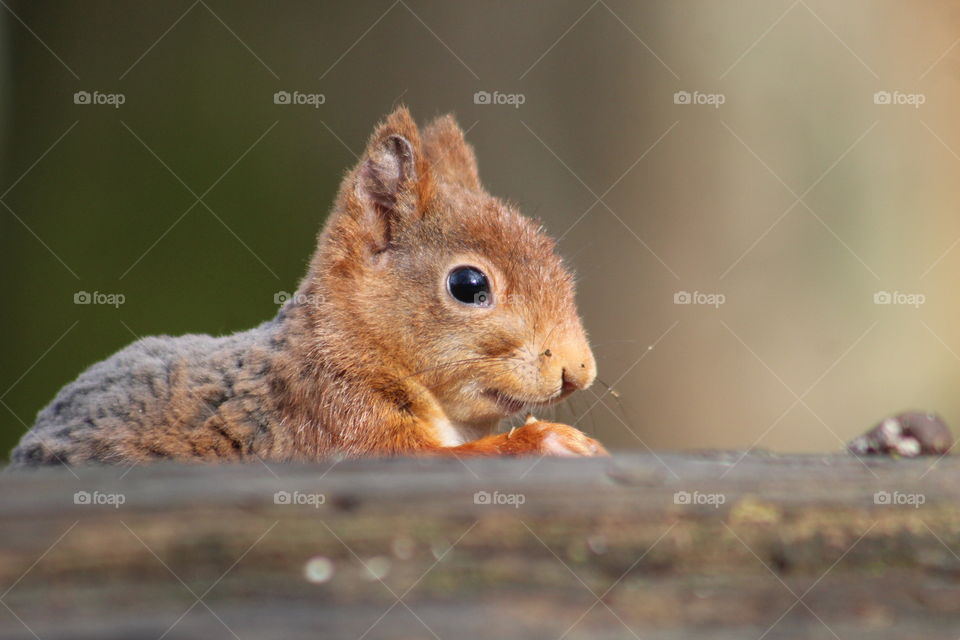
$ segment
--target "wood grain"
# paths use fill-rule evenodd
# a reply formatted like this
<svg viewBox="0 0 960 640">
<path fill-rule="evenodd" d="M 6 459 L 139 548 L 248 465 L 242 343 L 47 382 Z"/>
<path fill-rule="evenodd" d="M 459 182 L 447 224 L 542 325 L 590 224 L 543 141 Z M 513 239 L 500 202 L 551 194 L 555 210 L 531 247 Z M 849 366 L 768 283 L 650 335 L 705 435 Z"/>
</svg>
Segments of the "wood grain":
<svg viewBox="0 0 960 640">
<path fill-rule="evenodd" d="M 858 460 L 852 457 L 718 454 L 621 455 L 609 460 L 369 460 L 307 466 L 273 464 L 74 469 L 79 479 L 63 468 L 6 472 L 0 480 L 0 624 L 1 638 L 396 638 L 843 638 L 953 638 L 960 627 L 960 466 L 953 458 L 908 460 Z M 77 491 L 95 501 L 122 495 L 123 505 L 74 503 Z"/>
</svg>

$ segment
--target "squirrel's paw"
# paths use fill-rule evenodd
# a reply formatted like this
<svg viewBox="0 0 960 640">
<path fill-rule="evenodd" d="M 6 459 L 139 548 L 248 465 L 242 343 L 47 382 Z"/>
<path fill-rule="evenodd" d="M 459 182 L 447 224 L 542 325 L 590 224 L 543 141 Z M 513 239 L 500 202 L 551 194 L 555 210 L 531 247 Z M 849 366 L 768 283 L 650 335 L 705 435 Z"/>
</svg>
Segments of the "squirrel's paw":
<svg viewBox="0 0 960 640">
<path fill-rule="evenodd" d="M 529 421 L 516 431 L 511 437 L 520 436 L 535 443 L 536 452 L 542 455 L 564 457 L 585 457 L 610 456 L 602 444 L 575 428 L 563 424 L 538 421 Z"/>
</svg>

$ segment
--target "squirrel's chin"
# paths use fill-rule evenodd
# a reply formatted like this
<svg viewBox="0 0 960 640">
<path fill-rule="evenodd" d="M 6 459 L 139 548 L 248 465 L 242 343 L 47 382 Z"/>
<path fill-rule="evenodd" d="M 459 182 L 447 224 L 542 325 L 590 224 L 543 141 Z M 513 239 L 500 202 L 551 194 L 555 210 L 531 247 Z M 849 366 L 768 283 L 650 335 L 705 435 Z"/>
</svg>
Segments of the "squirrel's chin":
<svg viewBox="0 0 960 640">
<path fill-rule="evenodd" d="M 555 403 L 563 399 L 564 395 L 559 393 L 546 399 L 532 400 L 527 400 L 510 395 L 498 390 L 491 389 L 483 392 L 483 395 L 494 403 L 504 418 L 515 415 L 526 409 L 533 407 L 541 407 Z"/>
</svg>

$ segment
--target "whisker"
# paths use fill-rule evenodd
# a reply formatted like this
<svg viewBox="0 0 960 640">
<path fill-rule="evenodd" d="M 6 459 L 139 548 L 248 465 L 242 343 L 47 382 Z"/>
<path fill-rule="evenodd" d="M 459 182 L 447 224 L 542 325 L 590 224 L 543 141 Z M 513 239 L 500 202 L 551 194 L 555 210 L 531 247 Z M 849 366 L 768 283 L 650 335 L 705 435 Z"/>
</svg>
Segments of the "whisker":
<svg viewBox="0 0 960 640">
<path fill-rule="evenodd" d="M 516 360 L 518 358 L 510 357 L 479 356 L 479 357 L 468 358 L 442 363 L 416 371 L 400 378 L 401 381 L 411 377 L 415 377 L 430 372 L 449 367 L 462 366 L 468 364 L 483 364 L 500 363 L 512 360 Z"/>
<path fill-rule="evenodd" d="M 576 424 L 584 432 L 592 436 L 596 434 L 596 424 L 594 416 L 591 414 L 589 418 L 590 423 L 589 428 L 585 428 L 577 424 L 588 414 L 584 412 L 579 402 L 574 403 L 574 396 L 567 399 L 568 407 L 572 419 L 570 423 L 572 425 Z"/>
<path fill-rule="evenodd" d="M 613 397 L 626 423 L 629 424 L 632 422 L 624 404 L 621 399 L 619 392 L 604 381 L 596 377 L 596 381 L 606 388 L 609 395 Z"/>
<path fill-rule="evenodd" d="M 626 343 L 636 343 L 641 342 L 638 340 L 621 339 L 619 340 L 613 340 L 605 341 L 600 343 L 592 344 L 592 348 L 595 349 L 613 344 Z"/>
<path fill-rule="evenodd" d="M 480 356 L 478 357 L 466 358 L 443 363 L 419 370 L 398 379 L 398 383 L 407 379 L 445 368 L 469 365 L 474 370 L 486 368 L 500 367 L 504 366 L 504 363 L 515 362 L 514 366 L 507 371 L 511 372 L 524 363 L 520 358 L 504 356 Z M 411 397 L 417 398 L 428 393 L 428 389 L 424 388 Z"/>
<path fill-rule="evenodd" d="M 540 345 L 540 348 L 537 350 L 542 354 L 543 350 L 548 343 L 554 332 L 560 326 L 560 322 L 555 322 L 552 329 L 548 333 Z M 537 354 L 539 357 L 539 353 Z"/>
</svg>

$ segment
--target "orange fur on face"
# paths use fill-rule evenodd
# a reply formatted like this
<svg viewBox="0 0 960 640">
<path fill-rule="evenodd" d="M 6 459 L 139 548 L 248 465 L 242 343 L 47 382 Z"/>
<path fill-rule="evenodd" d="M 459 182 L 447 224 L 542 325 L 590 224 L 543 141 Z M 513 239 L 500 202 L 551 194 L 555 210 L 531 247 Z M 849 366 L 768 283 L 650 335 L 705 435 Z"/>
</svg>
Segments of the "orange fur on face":
<svg viewBox="0 0 960 640">
<path fill-rule="evenodd" d="M 251 331 L 225 337 L 152 338 L 135 344 L 84 373 L 48 406 L 13 455 L 20 462 L 149 460 L 158 458 L 315 460 L 335 453 L 356 456 L 412 453 L 466 455 L 599 455 L 604 448 L 571 427 L 534 421 L 510 434 L 489 435 L 503 418 L 522 409 L 550 404 L 593 383 L 596 366 L 575 306 L 573 279 L 541 228 L 481 188 L 474 154 L 452 116 L 440 117 L 420 132 L 406 108 L 400 107 L 375 129 L 359 164 L 345 176 L 307 274 L 294 297 L 273 320 Z M 490 305 L 466 304 L 453 298 L 446 287 L 449 271 L 465 265 L 483 272 L 490 285 Z M 93 416 L 98 389 L 111 398 L 112 414 Z"/>
</svg>

